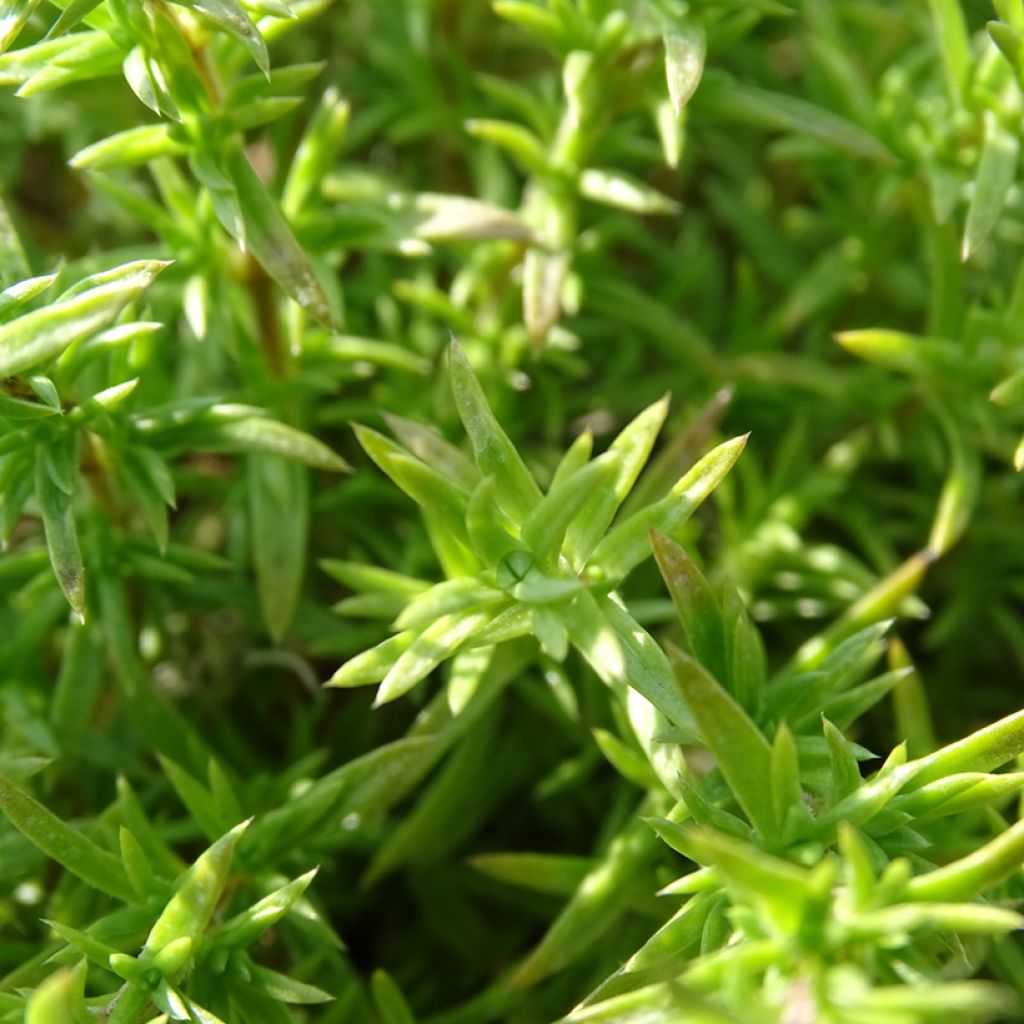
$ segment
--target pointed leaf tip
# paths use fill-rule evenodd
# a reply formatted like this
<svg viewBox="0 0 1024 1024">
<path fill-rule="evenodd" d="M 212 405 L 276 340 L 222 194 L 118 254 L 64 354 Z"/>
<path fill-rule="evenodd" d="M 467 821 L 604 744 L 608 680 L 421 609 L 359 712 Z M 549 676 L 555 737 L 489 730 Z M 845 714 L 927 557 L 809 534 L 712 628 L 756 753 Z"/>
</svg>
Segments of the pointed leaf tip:
<svg viewBox="0 0 1024 1024">
<path fill-rule="evenodd" d="M 666 78 L 669 96 L 675 115 L 679 117 L 700 83 L 706 56 L 706 36 L 703 29 L 696 25 L 685 25 L 665 33 L 664 40 Z"/>
</svg>

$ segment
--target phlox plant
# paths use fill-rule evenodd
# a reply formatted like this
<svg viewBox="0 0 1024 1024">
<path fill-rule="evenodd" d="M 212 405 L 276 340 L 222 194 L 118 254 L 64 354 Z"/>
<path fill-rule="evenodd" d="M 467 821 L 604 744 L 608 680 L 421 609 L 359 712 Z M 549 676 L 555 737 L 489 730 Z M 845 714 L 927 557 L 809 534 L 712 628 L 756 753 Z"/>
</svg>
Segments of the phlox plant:
<svg viewBox="0 0 1024 1024">
<path fill-rule="evenodd" d="M 1023 0 L 496 0 L 489 4 L 400 0 L 0 0 L 0 1024 L 994 1024 L 1024 1020 L 1024 748 L 1021 512 L 1024 418 L 1021 126 L 1024 115 Z"/>
</svg>

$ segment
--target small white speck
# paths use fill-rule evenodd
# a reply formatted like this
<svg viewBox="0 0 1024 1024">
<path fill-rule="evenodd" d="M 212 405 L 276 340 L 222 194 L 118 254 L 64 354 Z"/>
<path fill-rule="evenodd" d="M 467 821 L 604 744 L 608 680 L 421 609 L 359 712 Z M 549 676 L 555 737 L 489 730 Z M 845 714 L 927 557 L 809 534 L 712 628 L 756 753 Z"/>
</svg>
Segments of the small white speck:
<svg viewBox="0 0 1024 1024">
<path fill-rule="evenodd" d="M 14 901 L 23 905 L 35 905 L 40 903 L 43 899 L 45 894 L 41 886 L 34 882 L 23 882 L 16 887 L 13 894 Z"/>
</svg>

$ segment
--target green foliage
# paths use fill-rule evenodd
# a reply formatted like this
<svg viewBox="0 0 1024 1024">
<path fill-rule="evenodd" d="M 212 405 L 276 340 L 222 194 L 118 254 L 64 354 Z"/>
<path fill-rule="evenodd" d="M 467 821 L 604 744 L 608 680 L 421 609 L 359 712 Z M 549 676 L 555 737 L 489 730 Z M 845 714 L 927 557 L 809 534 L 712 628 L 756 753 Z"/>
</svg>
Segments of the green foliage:
<svg viewBox="0 0 1024 1024">
<path fill-rule="evenodd" d="M 497 0 L 492 4 L 302 0 L 0 0 L 0 1024 L 336 1024 L 661 1024 L 958 1024 L 1024 1020 L 1022 624 L 1024 550 L 1019 543 L 1024 387 L 1020 128 L 1024 105 L 1024 7 L 1019 0 L 877 4 L 871 0 Z"/>
</svg>

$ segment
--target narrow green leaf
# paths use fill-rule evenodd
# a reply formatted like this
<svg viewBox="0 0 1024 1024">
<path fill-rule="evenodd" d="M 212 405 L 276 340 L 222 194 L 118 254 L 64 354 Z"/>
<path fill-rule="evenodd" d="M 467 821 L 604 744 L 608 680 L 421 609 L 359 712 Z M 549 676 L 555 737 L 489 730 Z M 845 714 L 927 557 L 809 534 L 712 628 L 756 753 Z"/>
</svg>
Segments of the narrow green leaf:
<svg viewBox="0 0 1024 1024">
<path fill-rule="evenodd" d="M 915 758 L 920 758 L 934 751 L 939 745 L 935 735 L 932 716 L 926 691 L 906 648 L 898 637 L 890 639 L 888 651 L 889 666 L 893 670 L 904 670 L 904 675 L 893 691 L 893 706 L 896 725 L 896 735 L 903 737 L 907 742 L 910 755 Z"/>
<path fill-rule="evenodd" d="M 343 363 L 371 363 L 377 366 L 390 368 L 424 376 L 430 371 L 431 365 L 429 361 L 399 344 L 349 335 L 333 335 L 324 341 L 323 352 L 327 358 Z M 388 420 L 388 413 L 383 416 Z"/>
<path fill-rule="evenodd" d="M 993 0 L 993 5 L 998 17 L 1007 23 L 1019 29 L 1024 28 L 1024 3 L 1020 0 Z"/>
<path fill-rule="evenodd" d="M 271 637 L 279 643 L 285 636 L 293 620 L 301 592 L 305 571 L 307 535 L 309 519 L 309 495 L 308 474 L 304 467 L 292 461 L 271 457 L 249 458 L 247 466 L 252 555 L 263 616 Z"/>
<path fill-rule="evenodd" d="M 752 833 L 750 826 L 740 818 L 704 798 L 695 786 L 684 779 L 680 783 L 680 791 L 686 807 L 695 823 L 743 840 L 750 840 Z M 667 822 L 655 823 L 656 829 L 663 839 L 680 852 L 686 851 L 686 829 L 680 831 L 680 826 L 673 826 L 671 838 Z"/>
<path fill-rule="evenodd" d="M 197 11 L 238 39 L 244 46 L 259 68 L 269 77 L 269 57 L 265 41 L 243 7 L 235 0 L 173 0 L 173 2 Z"/>
<path fill-rule="evenodd" d="M 151 992 L 152 1003 L 172 1020 L 185 1020 L 199 1024 L 229 1024 L 222 1018 L 175 990 L 165 981 L 160 984 L 155 992 Z M 154 1024 L 163 1024 L 159 1020 Z M 251 970 L 257 970 L 254 966 Z"/>
<path fill-rule="evenodd" d="M 324 93 L 310 121 L 291 163 L 282 199 L 282 209 L 289 218 L 297 215 L 310 195 L 319 191 L 323 180 L 331 169 L 341 148 L 350 117 L 350 107 L 334 87 L 329 87 Z"/>
<path fill-rule="evenodd" d="M 698 87 L 703 71 L 706 53 L 706 34 L 702 28 L 692 23 L 674 26 L 664 34 L 665 64 L 668 92 L 673 109 L 678 118 Z"/>
<path fill-rule="evenodd" d="M 565 599 L 581 591 L 585 584 L 577 577 L 552 576 L 542 573 L 531 561 L 524 572 L 509 576 L 508 572 L 509 564 L 515 560 L 515 556 L 522 553 L 516 552 L 501 561 L 497 568 L 497 583 L 509 592 L 517 601 L 533 605 L 555 605 L 563 603 Z"/>
<path fill-rule="evenodd" d="M 591 201 L 643 215 L 652 214 L 670 214 L 678 212 L 679 204 L 670 197 L 634 177 L 621 172 L 597 168 L 587 168 L 580 174 L 579 183 L 580 194 Z"/>
<path fill-rule="evenodd" d="M 562 663 L 568 654 L 569 644 L 568 630 L 562 617 L 556 611 L 542 605 L 534 605 L 530 610 L 533 632 L 543 652 L 555 662 Z"/>
<path fill-rule="evenodd" d="M 964 372 L 965 364 L 962 347 L 956 343 L 940 339 L 924 338 L 889 329 L 861 329 L 840 332 L 835 335 L 836 341 L 851 353 L 872 363 L 916 377 L 941 377 L 951 372 Z M 970 372 L 969 362 L 965 368 Z"/>
<path fill-rule="evenodd" d="M 189 869 L 149 932 L 144 948 L 144 953 L 155 954 L 172 942 L 186 937 L 196 941 L 204 932 L 215 910 L 227 881 L 230 864 L 237 842 L 250 824 L 246 821 L 233 828 L 204 852 Z"/>
<path fill-rule="evenodd" d="M 476 611 L 465 610 L 461 612 L 442 616 L 425 629 L 400 656 L 384 677 L 375 699 L 374 706 L 378 707 L 395 699 L 407 692 L 468 641 L 494 618 L 492 610 Z"/>
<path fill-rule="evenodd" d="M 37 775 L 45 769 L 52 763 L 52 759 L 41 757 L 20 757 L 0 756 L 0 773 L 15 782 L 23 782 Z"/>
<path fill-rule="evenodd" d="M 316 780 L 299 795 L 257 819 L 244 840 L 240 853 L 246 863 L 266 864 L 290 852 L 307 837 L 337 828 L 339 820 L 347 814 L 362 815 L 381 812 L 402 798 L 432 767 L 438 755 L 439 743 L 437 736 L 413 736 L 389 743 L 349 762 Z"/>
<path fill-rule="evenodd" d="M 63 404 L 56 386 L 50 378 L 42 374 L 37 374 L 29 377 L 29 385 L 38 397 L 49 407 L 58 412 L 62 410 Z"/>
<path fill-rule="evenodd" d="M 18 35 L 39 6 L 40 0 L 7 0 L 0 7 L 0 54 L 4 53 L 16 39 Z"/>
<path fill-rule="evenodd" d="M 409 602 L 394 623 L 394 628 L 401 631 L 425 627 L 440 617 L 482 605 L 502 600 L 504 594 L 477 577 L 461 577 L 444 581 L 417 595 Z"/>
<path fill-rule="evenodd" d="M 659 532 L 651 530 L 650 543 L 659 569 L 671 596 L 683 628 L 690 653 L 717 678 L 726 678 L 725 641 L 721 608 L 706 578 L 680 546 Z"/>
<path fill-rule="evenodd" d="M 265 126 L 285 116 L 298 108 L 302 103 L 302 98 L 297 96 L 274 96 L 272 97 L 261 97 L 235 107 L 228 113 L 228 122 L 233 130 L 245 132 Z"/>
<path fill-rule="evenodd" d="M 139 378 L 133 378 L 100 391 L 82 400 L 68 415 L 68 421 L 78 426 L 91 423 L 115 410 L 130 398 L 139 384 Z"/>
<path fill-rule="evenodd" d="M 770 746 L 762 733 L 725 689 L 688 655 L 674 647 L 669 647 L 669 658 L 685 700 L 703 739 L 714 755 L 734 795 L 749 819 L 765 839 L 774 837 L 778 828 L 772 793 L 772 754 Z"/>
<path fill-rule="evenodd" d="M 625 500 L 647 462 L 654 444 L 667 416 L 669 404 L 667 397 L 646 408 L 623 429 L 609 447 L 609 453 L 619 454 L 618 471 L 612 485 L 596 497 L 567 531 L 565 550 L 571 564 L 576 568 L 582 567 L 606 532 L 620 506 Z"/>
<path fill-rule="evenodd" d="M 828 745 L 830 768 L 830 784 L 829 795 L 831 804 L 837 803 L 855 791 L 861 783 L 861 777 L 857 759 L 850 743 L 842 733 L 826 718 L 822 716 L 822 726 Z"/>
<path fill-rule="evenodd" d="M 956 742 L 909 763 L 908 767 L 913 769 L 907 788 L 912 790 L 956 773 L 969 772 L 987 772 L 1002 766 L 1024 752 L 1024 711 L 1018 711 Z"/>
<path fill-rule="evenodd" d="M 249 946 L 287 914 L 306 890 L 319 870 L 315 868 L 265 896 L 250 907 L 210 930 L 209 937 L 212 944 L 218 948 L 242 949 Z"/>
<path fill-rule="evenodd" d="M 85 571 L 79 546 L 73 508 L 73 496 L 57 484 L 50 470 L 45 448 L 41 446 L 36 450 L 35 471 L 35 494 L 42 518 L 52 567 L 61 588 L 71 607 L 81 617 L 85 613 Z"/>
<path fill-rule="evenodd" d="M 962 258 L 965 262 L 985 241 L 997 223 L 1016 178 L 1019 156 L 1019 143 L 1017 137 L 1004 129 L 993 114 L 988 114 L 985 123 L 985 135 L 967 216 L 962 249 Z"/>
<path fill-rule="evenodd" d="M 887 806 L 906 784 L 908 778 L 913 774 L 910 766 L 904 766 L 888 772 L 881 770 L 868 782 L 862 784 L 819 817 L 809 831 L 815 837 L 832 837 L 843 823 L 853 826 L 859 826 L 869 822 Z"/>
<path fill-rule="evenodd" d="M 378 969 L 373 974 L 371 978 L 371 985 L 374 999 L 382 1020 L 382 1024 L 415 1024 L 415 1019 L 401 990 L 391 977 L 385 971 Z"/>
<path fill-rule="evenodd" d="M 1015 1011 L 1015 1002 L 1011 994 L 1003 987 L 993 982 L 976 980 L 956 981 L 943 980 L 941 984 L 909 984 L 881 986 L 864 993 L 858 1002 L 864 1020 L 907 1020 L 907 1014 L 913 1014 L 916 1020 L 938 1020 L 943 1018 L 995 1020 Z"/>
<path fill-rule="evenodd" d="M 940 497 L 927 546 L 939 556 L 948 551 L 962 536 L 968 525 L 977 502 L 981 484 L 982 470 L 980 455 L 964 435 L 963 430 L 944 416 L 944 424 L 950 448 L 950 466 Z"/>
<path fill-rule="evenodd" d="M 1020 32 L 1020 25 L 1015 26 L 1002 21 L 989 21 L 986 25 L 986 29 L 993 41 L 1009 62 L 1015 73 L 1019 84 L 1024 79 L 1024 40 Z"/>
<path fill-rule="evenodd" d="M 481 482 L 481 475 L 472 461 L 458 448 L 444 440 L 439 433 L 429 427 L 390 413 L 383 413 L 385 422 L 402 444 L 417 457 L 430 466 L 447 476 L 464 489 L 471 491 Z"/>
<path fill-rule="evenodd" d="M 554 472 L 548 489 L 549 493 L 564 482 L 567 478 L 581 468 L 590 460 L 593 446 L 593 434 L 588 430 L 580 434 L 563 454 Z"/>
<path fill-rule="evenodd" d="M 79 980 L 78 973 L 63 969 L 47 977 L 32 993 L 26 1005 L 24 1020 L 26 1024 L 66 1024 L 79 1018 L 79 1013 L 85 1008 L 81 990 L 84 986 L 84 976 Z M 0 9 L 0 20 L 4 12 Z"/>
<path fill-rule="evenodd" d="M 670 439 L 646 468 L 624 503 L 622 511 L 627 516 L 652 503 L 666 494 L 677 480 L 697 462 L 711 440 L 732 400 L 733 390 L 728 386 L 716 392 L 697 412 L 689 422 Z M 631 293 L 627 299 L 636 303 L 636 297 Z M 655 316 L 659 307 L 655 306 L 652 312 Z"/>
<path fill-rule="evenodd" d="M 491 666 L 495 649 L 493 645 L 482 645 L 457 652 L 452 659 L 446 689 L 447 704 L 452 714 L 457 717 L 471 704 L 483 685 Z"/>
<path fill-rule="evenodd" d="M 597 633 L 571 633 L 572 639 L 601 677 L 611 682 L 625 682 L 645 698 L 688 738 L 695 737 L 694 721 L 683 693 L 664 653 L 653 639 L 617 602 L 605 595 L 595 599 L 597 607 Z M 605 660 L 605 652 L 609 639 L 621 662 Z M 579 606 L 587 606 L 590 595 L 584 593 L 575 603 Z"/>
<path fill-rule="evenodd" d="M 707 830 L 692 829 L 689 841 L 701 863 L 713 865 L 743 895 L 744 899 L 762 908 L 765 915 L 784 938 L 792 935 L 800 921 L 811 893 L 810 876 L 807 871 L 755 847 Z"/>
<path fill-rule="evenodd" d="M 594 866 L 591 858 L 551 854 L 519 853 L 489 853 L 475 855 L 467 861 L 476 870 L 510 884 L 538 892 L 567 897 L 571 896 Z"/>
<path fill-rule="evenodd" d="M 503 240 L 526 243 L 536 240 L 532 231 L 513 211 L 475 199 L 432 193 L 420 193 L 413 199 L 413 208 L 423 218 L 415 229 L 416 236 L 428 242 L 470 240 Z"/>
<path fill-rule="evenodd" d="M 179 798 L 208 839 L 214 841 L 223 835 L 228 826 L 216 802 L 207 788 L 194 778 L 191 774 L 170 758 L 157 755 L 163 771 Z"/>
<path fill-rule="evenodd" d="M 1018 370 L 1000 382 L 990 393 L 990 400 L 1002 406 L 1016 406 L 1024 403 L 1024 370 Z"/>
<path fill-rule="evenodd" d="M 153 965 L 168 983 L 174 983 L 190 964 L 195 943 L 191 937 L 183 936 L 168 943 L 152 956 Z"/>
<path fill-rule="evenodd" d="M 607 761 L 626 779 L 644 790 L 655 789 L 661 784 L 646 758 L 612 733 L 604 729 L 594 728 L 592 733 L 597 744 Z"/>
<path fill-rule="evenodd" d="M 753 714 L 757 714 L 765 700 L 766 660 L 764 645 L 760 632 L 752 621 L 742 598 L 735 587 L 727 586 L 722 597 L 727 669 L 723 672 L 729 683 L 729 688 L 740 704 Z"/>
<path fill-rule="evenodd" d="M 138 504 L 162 554 L 166 552 L 169 535 L 169 520 L 166 501 L 149 473 L 143 460 L 136 457 L 137 453 L 135 449 L 129 449 L 123 453 L 123 457 L 118 469 L 122 480 Z M 162 461 L 150 448 L 149 451 L 162 465 Z"/>
<path fill-rule="evenodd" d="M 713 906 L 721 898 L 716 894 L 702 894 L 687 903 L 630 957 L 622 969 L 626 972 L 639 972 L 669 965 L 682 967 L 690 959 L 699 940 L 706 920 Z"/>
<path fill-rule="evenodd" d="M 87 932 L 84 932 L 62 923 L 48 920 L 44 922 L 65 942 L 77 952 L 99 966 L 105 969 L 109 967 L 111 955 L 116 954 L 118 950 Z"/>
<path fill-rule="evenodd" d="M 785 823 L 788 813 L 803 807 L 803 795 L 800 779 L 797 750 L 792 733 L 786 723 L 781 723 L 777 729 L 771 749 L 771 786 L 775 819 L 781 825 Z"/>
<path fill-rule="evenodd" d="M 415 807 L 378 848 L 363 878 L 364 884 L 373 885 L 403 865 L 436 862 L 475 825 L 486 807 L 488 792 L 485 774 L 494 772 L 498 717 L 493 711 L 476 721 L 419 798 Z"/>
<path fill-rule="evenodd" d="M 841 643 L 872 624 L 886 624 L 900 610 L 907 598 L 914 594 L 935 557 L 933 552 L 926 548 L 909 557 L 893 571 L 865 593 L 825 630 L 805 643 L 797 652 L 794 662 L 800 668 L 810 670 L 820 666 L 829 653 L 837 649 Z"/>
<path fill-rule="evenodd" d="M 28 278 L 31 273 L 26 253 L 6 203 L 0 195 L 0 283 L 7 287 L 15 287 L 16 283 Z M 9 64 L 11 58 L 0 53 L 0 84 L 13 84 L 22 80 L 16 69 L 12 76 Z M 38 53 L 38 47 L 44 44 L 36 44 L 36 47 L 29 47 Z M 21 56 L 26 52 L 22 49 Z"/>
<path fill-rule="evenodd" d="M 525 0 L 495 0 L 492 6 L 495 13 L 530 33 L 535 35 L 557 51 L 564 45 L 568 47 L 571 43 L 563 18 L 553 10 Z"/>
<path fill-rule="evenodd" d="M 293 300 L 306 310 L 316 322 L 332 328 L 335 319 L 326 294 L 314 268 L 281 212 L 241 150 L 232 150 L 227 159 L 226 171 L 235 192 L 241 221 L 244 227 L 240 238 L 235 224 L 223 225 L 238 238 L 267 272 Z"/>
<path fill-rule="evenodd" d="M 734 465 L 746 444 L 746 435 L 724 443 L 705 456 L 679 480 L 666 497 L 639 511 L 612 529 L 598 545 L 588 564 L 588 570 L 603 579 L 615 580 L 623 578 L 650 554 L 649 531 L 653 529 L 672 537 L 711 493 Z"/>
<path fill-rule="evenodd" d="M 538 945 L 518 967 L 510 980 L 511 987 L 519 989 L 530 987 L 574 961 L 615 924 L 630 899 L 631 888 L 638 876 L 646 872 L 657 848 L 657 840 L 643 821 L 635 821 L 613 840 L 607 851 L 584 879 L 570 901 L 555 920 Z"/>
<path fill-rule="evenodd" d="M 957 106 L 963 106 L 972 65 L 967 27 L 959 0 L 928 0 L 931 11 L 951 97 Z"/>
<path fill-rule="evenodd" d="M 799 97 L 749 86 L 718 73 L 712 78 L 709 72 L 704 78 L 698 99 L 700 108 L 715 116 L 776 130 L 789 131 L 807 136 L 826 145 L 859 157 L 885 164 L 893 163 L 893 155 L 875 136 L 863 128 L 826 109 Z"/>
<path fill-rule="evenodd" d="M 381 592 L 395 595 L 405 601 L 429 590 L 432 586 L 428 582 L 397 572 L 366 564 L 327 558 L 318 561 L 318 566 L 336 580 L 353 590 L 362 593 L 368 592 L 372 593 Z"/>
<path fill-rule="evenodd" d="M 38 296 L 48 289 L 57 280 L 58 274 L 54 273 L 25 279 L 11 285 L 0 292 L 0 322 L 5 322 L 13 317 L 20 307 Z"/>
<path fill-rule="evenodd" d="M 0 776 L 0 807 L 12 825 L 42 852 L 94 888 L 126 902 L 133 902 L 134 894 L 118 858 L 104 850 L 63 822 L 27 793 L 6 778 Z"/>
<path fill-rule="evenodd" d="M 246 965 L 250 977 L 244 986 L 273 1000 L 293 1005 L 310 1005 L 328 1002 L 334 998 L 331 994 L 315 986 L 298 981 L 273 970 L 255 965 Z"/>
<path fill-rule="evenodd" d="M 352 427 L 360 444 L 381 470 L 385 473 L 416 503 L 436 517 L 451 537 L 468 546 L 469 542 L 466 524 L 468 493 L 446 476 L 407 453 L 404 449 L 383 435 L 358 423 L 353 423 Z"/>
<path fill-rule="evenodd" d="M 497 486 L 495 476 L 488 476 L 473 488 L 465 513 L 465 524 L 470 548 L 487 564 L 495 564 L 510 556 L 513 551 L 521 551 L 522 547 L 518 538 L 518 530 L 498 506 L 496 494 Z"/>
<path fill-rule="evenodd" d="M 187 152 L 187 147 L 174 136 L 171 125 L 156 124 L 134 127 L 107 137 L 81 150 L 72 157 L 69 163 L 77 169 L 106 170 L 112 168 L 140 165 L 161 156 L 177 156 Z"/>
<path fill-rule="evenodd" d="M 607 494 L 614 489 L 615 479 L 620 471 L 622 456 L 617 452 L 610 450 L 553 486 L 522 522 L 521 540 L 537 559 L 538 564 L 550 570 L 556 569 L 563 539 L 568 539 L 567 531 L 581 519 L 590 517 L 595 506 L 603 503 Z"/>
<path fill-rule="evenodd" d="M 56 410 L 40 403 L 11 397 L 0 393 L 0 418 L 17 421 L 28 420 L 36 420 L 50 417 L 58 414 Z"/>
<path fill-rule="evenodd" d="M 411 630 L 391 636 L 374 647 L 352 658 L 340 667 L 325 685 L 336 687 L 348 687 L 364 685 L 381 681 L 403 653 L 410 647 L 418 633 Z"/>
<path fill-rule="evenodd" d="M 874 900 L 877 881 L 877 877 L 871 853 L 861 833 L 852 826 L 842 822 L 837 831 L 838 848 L 843 858 L 843 877 L 852 897 L 852 904 L 858 910 L 870 906 Z"/>
<path fill-rule="evenodd" d="M 164 459 L 154 450 L 136 445 L 131 450 L 132 457 L 141 465 L 150 481 L 164 503 L 169 506 L 174 507 L 176 503 L 174 481 L 169 467 Z"/>
<path fill-rule="evenodd" d="M 173 879 L 183 870 L 184 865 L 165 843 L 150 820 L 129 783 L 122 775 L 117 778 L 118 808 L 121 820 L 144 850 L 152 870 L 161 877 Z"/>
<path fill-rule="evenodd" d="M 471 443 L 477 465 L 485 476 L 494 475 L 498 503 L 514 521 L 521 521 L 541 499 L 540 490 L 512 442 L 501 428 L 488 403 L 478 380 L 458 343 L 453 340 L 448 349 L 448 362 L 453 394 L 458 412 Z"/>
<path fill-rule="evenodd" d="M 164 324 L 154 321 L 130 321 L 107 328 L 67 349 L 58 359 L 56 365 L 68 377 L 73 377 L 87 365 L 101 356 L 119 350 L 129 349 L 133 344 L 144 342 L 164 329 Z"/>
<path fill-rule="evenodd" d="M 564 291 L 569 268 L 569 257 L 566 251 L 552 252 L 534 246 L 528 250 L 523 262 L 523 319 L 535 352 L 542 350 L 547 341 L 549 333 L 558 322 L 562 311 Z"/>
<path fill-rule="evenodd" d="M 0 546 L 5 546 L 11 536 L 29 498 L 34 490 L 35 476 L 33 469 L 34 451 L 22 449 L 6 459 L 0 478 Z"/>
<path fill-rule="evenodd" d="M 111 280 L 84 290 L 70 289 L 58 301 L 38 310 L 30 312 L 0 327 L 0 377 L 13 376 L 57 356 L 72 344 L 108 325 L 119 315 L 126 305 L 138 296 L 167 264 L 156 261 L 141 261 L 110 272 Z"/>
<path fill-rule="evenodd" d="M 1009 772 L 992 775 L 984 773 L 970 772 L 956 774 L 925 785 L 895 799 L 892 805 L 893 809 L 920 817 L 936 817 L 962 813 L 963 811 L 1004 800 L 1008 796 L 1018 793 L 1024 786 L 1024 772 Z"/>
<path fill-rule="evenodd" d="M 684 1024 L 737 1024 L 737 1019 L 727 1012 L 717 1009 L 677 980 L 666 983 L 649 985 L 628 993 L 614 996 L 591 1005 L 587 1004 L 576 1008 L 562 1020 L 561 1024 Z"/>
<path fill-rule="evenodd" d="M 349 471 L 348 463 L 327 446 L 307 433 L 275 420 L 252 416 L 204 425 L 201 436 L 204 449 L 213 451 L 258 452 L 270 455 L 279 455 L 305 464 L 313 468 L 336 472 Z"/>
<path fill-rule="evenodd" d="M 654 106 L 653 113 L 665 164 L 669 168 L 674 170 L 678 168 L 684 145 L 684 135 L 683 126 L 670 99 L 666 98 L 657 102 Z"/>
<path fill-rule="evenodd" d="M 545 175 L 550 172 L 548 155 L 543 144 L 532 132 L 520 125 L 508 121 L 489 119 L 475 119 L 465 122 L 465 129 L 472 137 L 491 142 L 507 151 L 529 172 L 534 174 Z"/>
<path fill-rule="evenodd" d="M 126 827 L 122 826 L 119 831 L 121 860 L 128 878 L 138 898 L 144 900 L 159 892 L 159 885 L 144 851 L 138 841 Z"/>
<path fill-rule="evenodd" d="M 1019 821 L 994 839 L 967 856 L 935 870 L 911 879 L 907 884 L 906 898 L 915 901 L 939 901 L 946 902 L 972 899 L 1006 878 L 1018 873 L 1024 860 L 1024 821 Z"/>
<path fill-rule="evenodd" d="M 840 694 L 821 701 L 820 712 L 826 715 L 839 729 L 845 729 L 893 691 L 908 672 L 905 670 L 897 670 L 882 675 Z M 803 725 L 806 720 L 800 719 L 797 724 Z"/>
<path fill-rule="evenodd" d="M 72 0 L 63 10 L 47 34 L 46 39 L 55 39 L 63 35 L 78 24 L 100 4 L 103 0 Z"/>
<path fill-rule="evenodd" d="M 145 1010 L 151 1006 L 153 993 L 151 987 L 141 980 L 127 980 L 128 984 L 124 986 L 118 994 L 117 1000 L 105 1024 L 136 1024 Z"/>
</svg>

